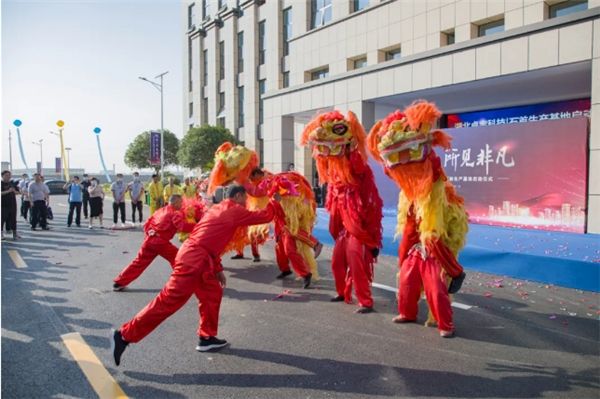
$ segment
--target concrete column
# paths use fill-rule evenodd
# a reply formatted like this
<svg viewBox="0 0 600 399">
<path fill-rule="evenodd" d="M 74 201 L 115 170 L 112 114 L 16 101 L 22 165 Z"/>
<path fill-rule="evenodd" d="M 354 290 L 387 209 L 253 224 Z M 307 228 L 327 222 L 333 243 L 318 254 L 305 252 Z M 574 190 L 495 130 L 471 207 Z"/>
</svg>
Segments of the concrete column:
<svg viewBox="0 0 600 399">
<path fill-rule="evenodd" d="M 588 186 L 588 202 L 587 229 L 588 233 L 593 233 L 600 234 L 600 20 L 595 20 L 593 27 L 593 48 L 592 71 L 591 113 L 590 124 L 590 142 Z"/>
<path fill-rule="evenodd" d="M 294 149 L 295 145 L 294 134 L 294 118 L 290 116 L 276 116 L 265 119 L 264 130 L 264 167 L 273 172 L 279 172 L 287 170 L 290 163 L 294 163 Z"/>
</svg>

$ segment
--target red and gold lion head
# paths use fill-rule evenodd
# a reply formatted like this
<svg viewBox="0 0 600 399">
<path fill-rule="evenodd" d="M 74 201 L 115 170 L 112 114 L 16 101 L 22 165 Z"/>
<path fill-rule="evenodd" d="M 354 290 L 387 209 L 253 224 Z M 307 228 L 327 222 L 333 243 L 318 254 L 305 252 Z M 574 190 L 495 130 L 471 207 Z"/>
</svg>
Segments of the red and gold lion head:
<svg viewBox="0 0 600 399">
<path fill-rule="evenodd" d="M 409 198 L 420 197 L 430 191 L 432 183 L 443 174 L 439 158 L 433 151 L 432 146 L 440 146 L 444 148 L 450 148 L 451 137 L 440 130 L 431 130 L 435 123 L 441 114 L 434 104 L 421 100 L 413 103 L 403 111 L 397 110 L 391 113 L 384 119 L 376 123 L 369 133 L 368 142 L 369 149 L 374 158 L 384 166 L 386 174 L 396 181 Z"/>
<path fill-rule="evenodd" d="M 239 145 L 234 146 L 231 142 L 225 142 L 219 147 L 215 153 L 215 163 L 209 179 L 208 189 L 208 193 L 212 195 L 217 187 L 229 184 L 234 181 L 241 184 L 247 181 L 251 173 L 258 165 L 258 158 L 255 152 Z"/>
<path fill-rule="evenodd" d="M 318 115 L 309 122 L 302 133 L 301 144 L 310 146 L 313 157 L 316 161 L 321 183 L 332 183 L 338 181 L 348 183 L 353 181 L 350 168 L 348 164 L 350 156 L 356 152 L 366 162 L 366 135 L 364 129 L 353 112 L 349 111 L 346 117 L 338 110 Z"/>
</svg>

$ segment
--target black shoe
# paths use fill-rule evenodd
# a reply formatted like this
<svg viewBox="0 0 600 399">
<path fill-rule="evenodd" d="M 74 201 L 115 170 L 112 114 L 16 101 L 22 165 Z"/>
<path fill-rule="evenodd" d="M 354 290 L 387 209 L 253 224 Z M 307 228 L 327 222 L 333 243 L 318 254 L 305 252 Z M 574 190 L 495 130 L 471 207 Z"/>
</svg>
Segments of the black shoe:
<svg viewBox="0 0 600 399">
<path fill-rule="evenodd" d="M 199 342 L 196 348 L 197 351 L 203 352 L 221 349 L 222 348 L 228 345 L 227 341 L 219 339 L 215 337 L 210 337 L 206 338 L 200 337 Z"/>
<path fill-rule="evenodd" d="M 76 224 L 77 227 L 81 227 L 81 225 L 80 224 Z"/>
<path fill-rule="evenodd" d="M 36 231 L 36 227 L 31 227 L 32 232 L 33 231 Z"/>
<path fill-rule="evenodd" d="M 42 231 L 43 230 L 47 231 L 51 229 L 48 227 L 42 227 Z"/>
<path fill-rule="evenodd" d="M 320 242 L 319 242 L 315 245 L 314 250 L 314 257 L 315 259 L 318 258 L 321 253 L 323 248 L 323 244 Z"/>
<path fill-rule="evenodd" d="M 453 279 L 452 280 L 448 288 L 448 292 L 449 294 L 453 294 L 457 293 L 460 289 L 465 279 L 466 275 L 463 271 L 459 276 Z"/>
<path fill-rule="evenodd" d="M 244 256 L 239 254 L 237 254 L 233 256 L 229 259 L 235 260 L 244 259 Z"/>
<path fill-rule="evenodd" d="M 122 286 L 116 283 L 114 283 L 113 286 L 113 291 L 117 292 L 119 291 L 123 291 L 126 287 L 127 286 Z"/>
<path fill-rule="evenodd" d="M 260 262 L 261 260 L 261 258 L 259 257 L 254 257 L 253 260 L 253 262 Z"/>
<path fill-rule="evenodd" d="M 281 272 L 278 276 L 275 277 L 278 279 L 283 279 L 288 276 L 292 274 L 292 271 L 285 271 Z"/>
<path fill-rule="evenodd" d="M 331 302 L 343 302 L 345 300 L 344 296 L 340 295 L 338 295 L 330 299 Z"/>
<path fill-rule="evenodd" d="M 119 330 L 112 329 L 111 332 L 110 343 L 111 341 L 111 348 L 116 366 L 119 366 L 120 364 L 121 357 L 126 348 L 129 343 L 124 340 Z"/>
<path fill-rule="evenodd" d="M 312 273 L 308 273 L 304 278 L 304 289 L 307 289 L 310 285 L 311 283 Z"/>
<path fill-rule="evenodd" d="M 355 309 L 355 313 L 360 314 L 372 313 L 374 311 L 373 307 L 359 307 L 356 311 Z"/>
<path fill-rule="evenodd" d="M 71 226 L 71 224 L 66 225 L 70 228 Z"/>
</svg>

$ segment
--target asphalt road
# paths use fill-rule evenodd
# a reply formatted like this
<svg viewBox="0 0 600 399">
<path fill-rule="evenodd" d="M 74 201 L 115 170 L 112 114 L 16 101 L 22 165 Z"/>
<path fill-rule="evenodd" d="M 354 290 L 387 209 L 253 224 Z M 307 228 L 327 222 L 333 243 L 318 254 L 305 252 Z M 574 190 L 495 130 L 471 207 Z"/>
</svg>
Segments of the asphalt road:
<svg viewBox="0 0 600 399">
<path fill-rule="evenodd" d="M 364 398 L 386 397 L 467 398 L 534 398 L 541 397 L 592 398 L 600 396 L 599 325 L 599 298 L 597 294 L 478 273 L 470 273 L 454 308 L 457 338 L 441 339 L 435 329 L 416 324 L 397 325 L 390 322 L 396 313 L 395 296 L 386 286 L 395 287 L 396 258 L 382 257 L 376 267 L 375 314 L 354 315 L 355 306 L 328 302 L 334 292 L 329 269 L 331 250 L 327 247 L 318 261 L 323 279 L 311 289 L 303 290 L 299 281 L 278 281 L 272 246 L 263 249 L 263 262 L 224 260 L 228 282 L 222 305 L 219 336 L 232 344 L 218 353 L 196 353 L 198 313 L 194 298 L 143 341 L 127 348 L 119 368 L 112 363 L 108 330 L 128 320 L 160 291 L 171 270 L 164 260 L 158 260 L 124 292 L 116 293 L 111 290 L 112 279 L 135 255 L 143 237 L 140 230 L 116 231 L 66 227 L 66 197 L 52 196 L 55 218 L 51 231 L 30 231 L 22 219 L 19 223 L 23 240 L 2 242 L 2 397 L 7 398 L 92 398 L 98 396 L 60 337 L 73 332 L 79 333 L 128 397 L 145 398 Z M 7 251 L 16 250 L 27 266 L 19 267 Z M 426 308 L 422 305 L 420 321 L 425 321 Z M 104 208 L 113 216 L 109 202 Z"/>
</svg>

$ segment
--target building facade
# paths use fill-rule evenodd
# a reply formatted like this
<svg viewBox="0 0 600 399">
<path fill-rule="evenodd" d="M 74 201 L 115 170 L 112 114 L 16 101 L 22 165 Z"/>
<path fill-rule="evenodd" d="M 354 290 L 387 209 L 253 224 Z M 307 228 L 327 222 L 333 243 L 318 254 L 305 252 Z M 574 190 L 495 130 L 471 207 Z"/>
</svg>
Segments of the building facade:
<svg viewBox="0 0 600 399">
<path fill-rule="evenodd" d="M 549 0 L 266 0 L 197 0 L 185 2 L 181 13 L 185 24 L 184 67 L 184 126 L 219 124 L 225 126 L 247 146 L 258 152 L 265 167 L 275 172 L 293 168 L 312 178 L 315 172 L 310 153 L 297 144 L 303 127 L 318 111 L 336 109 L 355 112 L 367 130 L 389 112 L 422 97 L 435 102 L 444 114 L 450 114 L 580 99 L 589 100 L 589 158 L 587 186 L 587 232 L 600 233 L 600 0 L 579 1 Z"/>
</svg>

